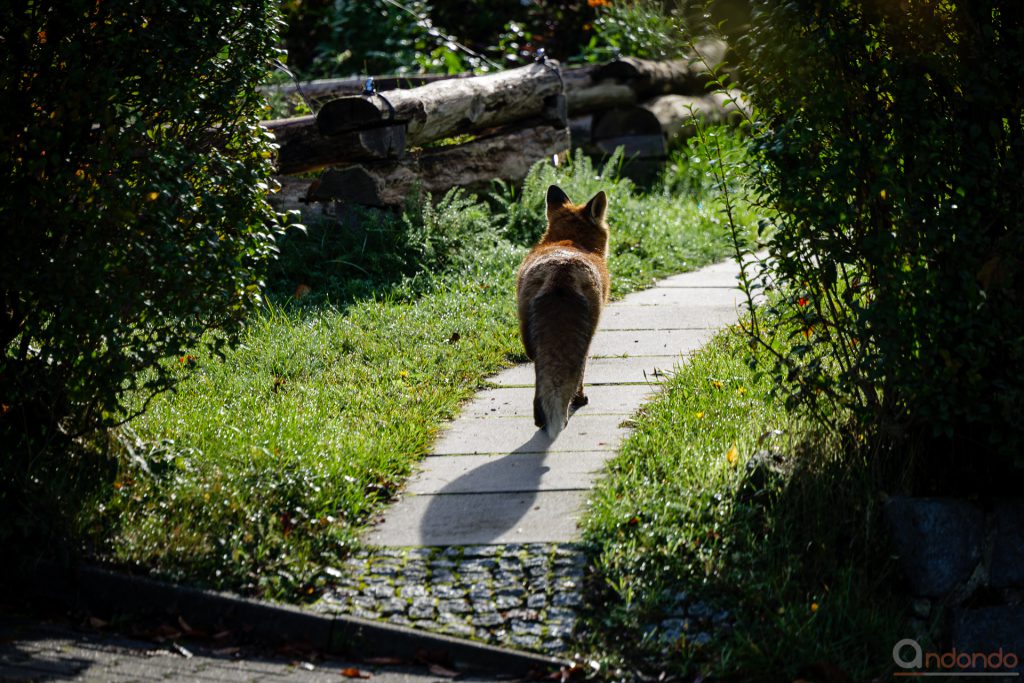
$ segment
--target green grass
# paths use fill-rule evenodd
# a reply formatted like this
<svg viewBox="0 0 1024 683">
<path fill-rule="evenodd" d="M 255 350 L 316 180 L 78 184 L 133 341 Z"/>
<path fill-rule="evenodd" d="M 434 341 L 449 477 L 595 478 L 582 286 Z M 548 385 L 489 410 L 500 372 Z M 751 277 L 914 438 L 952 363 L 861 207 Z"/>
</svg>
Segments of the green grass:
<svg viewBox="0 0 1024 683">
<path fill-rule="evenodd" d="M 315 598 L 326 569 L 350 553 L 363 526 L 396 491 L 443 424 L 490 374 L 523 358 L 514 312 L 514 272 L 527 247 L 543 230 L 543 198 L 548 182 L 558 182 L 575 201 L 584 201 L 600 188 L 610 193 L 611 261 L 615 295 L 647 285 L 656 277 L 718 260 L 728 254 L 729 242 L 717 208 L 699 183 L 683 196 L 672 193 L 673 184 L 704 175 L 700 165 L 683 160 L 674 165 L 662 188 L 645 195 L 614 175 L 616 160 L 602 172 L 580 157 L 567 168 L 538 164 L 519 193 L 506 188 L 483 201 L 452 192 L 435 205 L 411 202 L 403 213 L 365 212 L 343 223 L 313 226 L 307 235 L 292 235 L 281 244 L 282 256 L 270 286 L 272 303 L 251 322 L 238 347 L 221 358 L 184 352 L 176 362 L 183 378 L 176 392 L 153 399 L 146 413 L 115 434 L 119 465 L 117 478 L 82 515 L 81 527 L 97 557 L 181 580 L 281 599 Z M 296 302 L 290 295 L 301 284 L 310 292 Z"/>
<path fill-rule="evenodd" d="M 632 434 L 593 495 L 583 533 L 596 567 L 584 639 L 610 672 L 619 667 L 648 674 L 721 676 L 726 680 L 869 680 L 888 669 L 892 645 L 907 634 L 905 600 L 896 598 L 891 583 L 893 569 L 879 532 L 878 495 L 863 457 L 849 457 L 857 448 L 827 441 L 787 415 L 767 376 L 748 365 L 749 350 L 742 334 L 734 329 L 724 332 L 676 372 L 657 399 L 644 408 Z M 680 638 L 665 640 L 655 626 L 679 613 L 672 603 L 679 593 L 732 616 L 731 629 L 692 619 Z M 759 449 L 784 455 L 783 465 L 765 476 L 748 474 L 746 462 Z M 701 644 L 700 631 L 712 634 L 712 642 Z M 851 678 L 834 678 L 840 670 Z"/>
</svg>

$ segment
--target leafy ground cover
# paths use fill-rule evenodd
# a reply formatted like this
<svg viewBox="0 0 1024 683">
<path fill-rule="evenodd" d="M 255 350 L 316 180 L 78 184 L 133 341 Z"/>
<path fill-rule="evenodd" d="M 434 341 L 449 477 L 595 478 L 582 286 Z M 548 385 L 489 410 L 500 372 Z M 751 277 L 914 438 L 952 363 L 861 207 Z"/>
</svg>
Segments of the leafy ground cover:
<svg viewBox="0 0 1024 683">
<path fill-rule="evenodd" d="M 656 188 L 644 193 L 617 175 L 618 157 L 600 170 L 581 157 L 561 168 L 538 164 L 520 192 L 505 187 L 483 200 L 453 192 L 434 205 L 412 202 L 403 213 L 363 213 L 337 224 L 312 226 L 307 234 L 293 234 L 281 243 L 282 254 L 266 308 L 250 324 L 239 347 L 219 358 L 201 351 L 184 351 L 174 362 L 182 379 L 176 391 L 156 398 L 145 414 L 118 431 L 112 447 L 120 459 L 115 483 L 98 493 L 79 522 L 95 556 L 169 577 L 276 598 L 314 596 L 325 571 L 350 551 L 361 528 L 400 485 L 442 424 L 490 373 L 524 358 L 517 336 L 513 299 L 514 271 L 526 248 L 543 229 L 543 197 L 548 183 L 557 182 L 578 202 L 602 188 L 609 193 L 615 295 L 647 285 L 657 276 L 699 266 L 727 255 L 730 244 L 716 205 L 705 196 L 706 162 L 682 156 Z"/>
<path fill-rule="evenodd" d="M 643 409 L 633 433 L 593 495 L 584 535 L 597 568 L 585 631 L 589 648 L 602 654 L 605 671 L 721 676 L 728 680 L 869 680 L 885 671 L 893 644 L 906 635 L 906 600 L 895 597 L 892 567 L 878 529 L 880 498 L 867 469 L 855 443 L 841 444 L 816 435 L 811 426 L 788 415 L 760 356 L 752 365 L 745 335 L 733 327 L 720 335 L 669 379 L 665 391 Z"/>
</svg>

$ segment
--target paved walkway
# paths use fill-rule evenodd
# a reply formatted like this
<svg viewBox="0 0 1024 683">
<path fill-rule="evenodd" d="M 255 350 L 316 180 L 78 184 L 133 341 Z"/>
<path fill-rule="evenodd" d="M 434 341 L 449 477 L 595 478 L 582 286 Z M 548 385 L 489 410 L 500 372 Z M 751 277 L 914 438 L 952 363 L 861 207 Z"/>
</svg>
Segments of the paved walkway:
<svg viewBox="0 0 1024 683">
<path fill-rule="evenodd" d="M 590 403 L 577 411 L 554 443 L 533 425 L 532 412 L 534 372 L 531 364 L 516 366 L 492 378 L 497 387 L 478 394 L 441 437 L 423 464 L 421 473 L 410 481 L 402 500 L 388 510 L 382 523 L 366 539 L 375 546 L 458 546 L 480 544 L 569 542 L 580 538 L 576 524 L 588 492 L 629 431 L 623 421 L 638 410 L 680 358 L 701 348 L 720 327 L 736 321 L 740 293 L 736 287 L 737 266 L 727 262 L 660 281 L 655 288 L 633 294 L 607 307 L 594 340 L 585 377 Z"/>
<path fill-rule="evenodd" d="M 533 425 L 533 365 L 515 366 L 491 379 L 495 387 L 478 393 L 448 427 L 401 496 L 365 538 L 371 549 L 353 557 L 319 608 L 516 647 L 555 653 L 565 652 L 581 602 L 586 560 L 578 546 L 580 520 L 588 493 L 629 432 L 628 420 L 684 357 L 702 347 L 721 327 L 736 322 L 742 295 L 737 286 L 738 267 L 731 261 L 661 280 L 654 288 L 630 295 L 605 309 L 585 376 L 590 403 L 577 411 L 554 442 Z"/>
</svg>

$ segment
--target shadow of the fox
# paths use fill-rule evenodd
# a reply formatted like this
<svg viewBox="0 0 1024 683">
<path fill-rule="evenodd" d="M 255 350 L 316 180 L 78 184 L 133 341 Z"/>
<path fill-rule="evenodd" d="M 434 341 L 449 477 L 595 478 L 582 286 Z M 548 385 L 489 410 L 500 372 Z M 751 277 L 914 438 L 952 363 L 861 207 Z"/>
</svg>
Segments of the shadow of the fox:
<svg viewBox="0 0 1024 683">
<path fill-rule="evenodd" d="M 453 480 L 432 497 L 420 523 L 420 538 L 423 545 L 444 545 L 444 538 L 459 537 L 461 544 L 486 544 L 497 540 L 514 528 L 535 503 L 541 478 L 550 468 L 544 464 L 552 441 L 543 430 L 538 430 L 528 441 L 514 450 L 466 473 Z M 509 542 L 514 542 L 514 538 L 504 538 Z M 489 495 L 496 493 L 505 494 L 500 496 Z"/>
</svg>

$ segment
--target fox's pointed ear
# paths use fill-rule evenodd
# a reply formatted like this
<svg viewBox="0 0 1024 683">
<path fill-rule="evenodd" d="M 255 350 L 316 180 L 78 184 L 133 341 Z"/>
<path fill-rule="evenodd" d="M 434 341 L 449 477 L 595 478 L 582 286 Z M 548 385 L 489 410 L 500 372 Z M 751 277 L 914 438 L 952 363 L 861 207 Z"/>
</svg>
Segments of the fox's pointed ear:
<svg viewBox="0 0 1024 683">
<path fill-rule="evenodd" d="M 604 220 L 607 208 L 607 197 L 604 191 L 599 191 L 594 197 L 589 200 L 585 207 L 588 216 L 598 222 Z"/>
<path fill-rule="evenodd" d="M 562 191 L 557 185 L 551 185 L 548 189 L 546 199 L 547 207 L 549 210 L 563 206 L 571 203 L 571 201 L 564 191 Z"/>
</svg>

